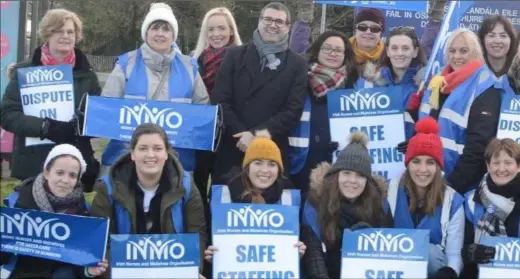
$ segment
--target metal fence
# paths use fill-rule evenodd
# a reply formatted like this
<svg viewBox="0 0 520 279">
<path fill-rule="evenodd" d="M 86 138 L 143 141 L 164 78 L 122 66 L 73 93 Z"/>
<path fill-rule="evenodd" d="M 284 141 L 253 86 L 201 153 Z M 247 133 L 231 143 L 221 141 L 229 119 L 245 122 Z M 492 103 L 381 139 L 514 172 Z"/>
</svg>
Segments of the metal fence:
<svg viewBox="0 0 520 279">
<path fill-rule="evenodd" d="M 91 65 L 95 72 L 109 73 L 112 71 L 114 64 L 115 60 L 118 56 L 102 56 L 90 55 L 88 54 L 86 55 Z"/>
</svg>

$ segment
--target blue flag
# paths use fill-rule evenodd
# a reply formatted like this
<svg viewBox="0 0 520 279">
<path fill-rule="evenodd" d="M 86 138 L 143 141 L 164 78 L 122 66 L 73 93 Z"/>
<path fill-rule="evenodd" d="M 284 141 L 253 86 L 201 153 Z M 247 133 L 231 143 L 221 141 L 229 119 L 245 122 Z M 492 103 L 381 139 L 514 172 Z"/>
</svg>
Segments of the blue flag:
<svg viewBox="0 0 520 279">
<path fill-rule="evenodd" d="M 86 106 L 84 128 L 84 135 L 124 141 L 129 141 L 136 127 L 143 123 L 155 123 L 164 129 L 172 146 L 176 148 L 207 150 L 214 151 L 218 107 L 210 105 L 201 105 L 181 103 L 131 99 L 88 96 Z"/>
<path fill-rule="evenodd" d="M 105 249 L 108 236 L 109 224 L 108 219 L 61 214 L 57 214 L 38 211 L 4 207 L 0 207 L 1 216 L 0 217 L 1 251 L 16 254 L 48 259 L 83 266 L 96 266 L 98 262 L 104 259 Z"/>
</svg>

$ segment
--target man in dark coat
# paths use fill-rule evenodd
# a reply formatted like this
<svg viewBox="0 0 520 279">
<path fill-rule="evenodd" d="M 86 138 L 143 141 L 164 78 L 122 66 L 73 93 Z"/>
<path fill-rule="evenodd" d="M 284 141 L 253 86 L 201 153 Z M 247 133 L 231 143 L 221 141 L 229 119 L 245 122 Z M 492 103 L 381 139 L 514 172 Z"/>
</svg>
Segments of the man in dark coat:
<svg viewBox="0 0 520 279">
<path fill-rule="evenodd" d="M 225 130 L 220 146 L 217 152 L 215 165 L 212 175 L 212 184 L 226 184 L 226 174 L 235 166 L 241 166 L 245 150 L 250 143 L 256 130 L 267 129 L 281 150 L 286 171 L 288 167 L 288 136 L 296 126 L 302 113 L 303 109 L 307 85 L 307 65 L 305 59 L 288 48 L 288 36 L 291 21 L 289 9 L 281 3 L 270 3 L 262 10 L 258 25 L 258 29 L 254 32 L 252 41 L 247 44 L 229 49 L 225 57 L 218 74 L 211 98 L 213 104 L 220 104 L 223 111 Z"/>
</svg>

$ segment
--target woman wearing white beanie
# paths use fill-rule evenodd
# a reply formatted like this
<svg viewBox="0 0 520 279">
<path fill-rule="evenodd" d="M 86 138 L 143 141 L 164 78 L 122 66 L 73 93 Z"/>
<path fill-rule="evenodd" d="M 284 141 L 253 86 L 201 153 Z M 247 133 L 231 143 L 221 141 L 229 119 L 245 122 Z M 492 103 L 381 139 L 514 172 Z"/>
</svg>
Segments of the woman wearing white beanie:
<svg viewBox="0 0 520 279">
<path fill-rule="evenodd" d="M 35 177 L 24 180 L 20 185 L 15 188 L 15 192 L 9 195 L 4 202 L 7 207 L 35 210 L 46 212 L 88 216 L 88 209 L 83 192 L 83 187 L 80 181 L 81 176 L 85 173 L 87 165 L 81 153 L 75 146 L 68 144 L 61 144 L 53 147 L 47 156 L 43 166 L 43 172 Z M 13 279 L 20 278 L 79 278 L 99 276 L 107 270 L 109 264 L 104 260 L 95 267 L 81 267 L 46 259 L 19 255 L 17 261 L 13 254 L 1 252 L 1 264 L 9 265 L 13 260 L 15 265 L 9 278 Z"/>
<path fill-rule="evenodd" d="M 198 71 L 198 65 L 196 59 L 182 54 L 175 49 L 174 43 L 177 38 L 179 29 L 177 21 L 170 6 L 164 3 L 153 3 L 143 22 L 141 29 L 141 36 L 144 42 L 139 48 L 119 56 L 114 68 L 106 82 L 102 92 L 102 96 L 108 97 L 142 99 L 201 104 L 209 103 L 208 93 Z M 102 176 L 108 167 L 112 165 L 118 157 L 128 151 L 127 145 L 123 141 L 111 140 L 104 151 L 102 158 Z M 176 149 L 183 165 L 186 170 L 191 171 L 194 166 L 194 150 Z"/>
</svg>

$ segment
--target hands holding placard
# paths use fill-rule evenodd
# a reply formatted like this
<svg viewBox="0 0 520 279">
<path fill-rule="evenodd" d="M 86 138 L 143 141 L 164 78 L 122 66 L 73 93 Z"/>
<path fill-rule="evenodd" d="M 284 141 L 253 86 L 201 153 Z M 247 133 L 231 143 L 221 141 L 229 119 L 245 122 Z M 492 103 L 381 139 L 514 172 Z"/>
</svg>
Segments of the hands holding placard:
<svg viewBox="0 0 520 279">
<path fill-rule="evenodd" d="M 213 256 L 218 250 L 219 249 L 214 246 L 207 246 L 209 247 L 205 250 L 204 255 L 205 260 L 211 263 L 213 258 Z M 306 246 L 303 242 L 299 241 L 293 246 L 296 247 L 297 247 L 300 255 L 300 259 L 304 255 L 306 250 Z"/>
<path fill-rule="evenodd" d="M 107 260 L 104 260 L 100 262 L 99 261 L 98 266 L 91 267 L 87 267 L 86 269 L 87 277 L 96 277 L 102 275 L 108 268 L 108 264 Z"/>
</svg>

